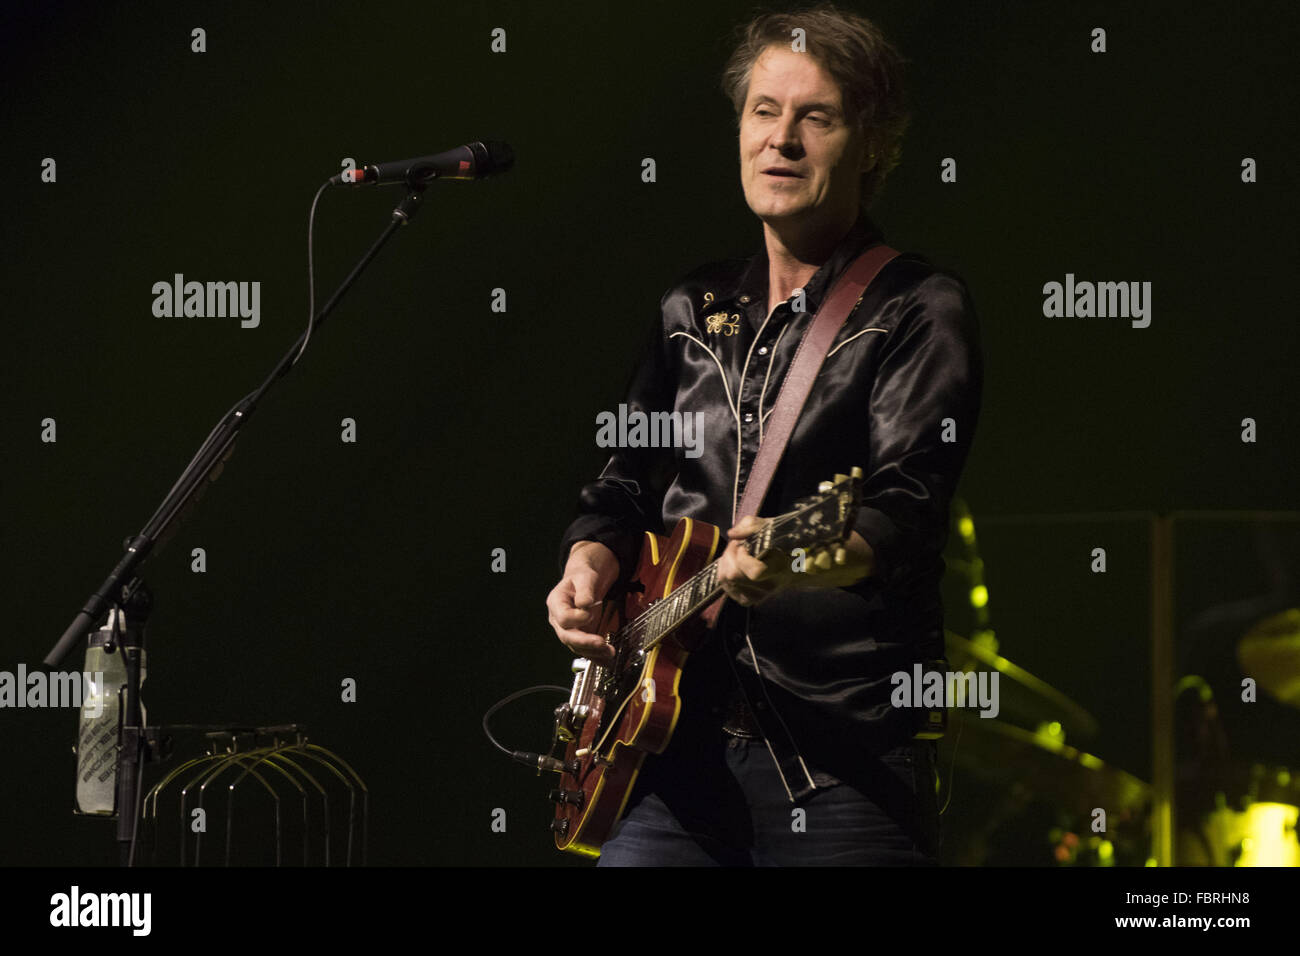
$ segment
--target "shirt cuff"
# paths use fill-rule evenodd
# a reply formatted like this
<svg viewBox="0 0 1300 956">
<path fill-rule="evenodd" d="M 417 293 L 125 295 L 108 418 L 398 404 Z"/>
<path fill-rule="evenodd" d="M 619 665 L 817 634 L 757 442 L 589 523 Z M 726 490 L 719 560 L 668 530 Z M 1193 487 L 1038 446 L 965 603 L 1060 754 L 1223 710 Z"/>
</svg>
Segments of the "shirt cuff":
<svg viewBox="0 0 1300 956">
<path fill-rule="evenodd" d="M 620 569 L 620 581 L 626 581 L 634 570 L 639 556 L 641 534 L 628 532 L 604 520 L 583 516 L 574 521 L 561 540 L 559 558 L 560 571 L 563 575 L 573 545 L 580 541 L 595 541 L 608 547 L 618 558 Z"/>
</svg>

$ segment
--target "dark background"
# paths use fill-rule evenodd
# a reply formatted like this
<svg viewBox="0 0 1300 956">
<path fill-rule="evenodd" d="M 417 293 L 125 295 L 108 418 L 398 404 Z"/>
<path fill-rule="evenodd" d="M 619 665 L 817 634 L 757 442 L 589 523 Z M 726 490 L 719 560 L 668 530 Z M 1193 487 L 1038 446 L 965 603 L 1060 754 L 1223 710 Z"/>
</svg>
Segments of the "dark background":
<svg viewBox="0 0 1300 956">
<path fill-rule="evenodd" d="M 146 572 L 156 594 L 146 699 L 152 721 L 297 721 L 355 765 L 372 790 L 371 862 L 401 864 L 554 864 L 545 784 L 491 750 L 478 725 L 484 709 L 517 687 L 567 681 L 569 658 L 548 627 L 542 602 L 557 576 L 555 547 L 582 484 L 602 465 L 593 418 L 614 407 L 664 289 L 699 262 L 756 252 L 762 234 L 739 189 L 733 112 L 716 85 L 731 31 L 750 3 L 203 4 L 170 2 L 38 5 L 5 13 L 0 127 L 7 131 L 3 269 L 5 633 L 0 670 L 39 663 L 226 408 L 259 383 L 306 324 L 305 227 L 312 192 L 347 156 L 366 163 L 434 152 L 476 139 L 507 139 L 519 154 L 515 171 L 500 179 L 432 187 L 421 215 L 383 252 L 246 429 L 225 474 Z M 977 517 L 1001 650 L 1101 716 L 1100 756 L 1150 779 L 1147 535 L 1142 522 L 979 524 L 1006 514 L 1295 507 L 1296 215 L 1297 16 L 1294 4 L 946 4 L 910 1 L 860 3 L 909 59 L 913 122 L 900 167 L 871 213 L 895 248 L 919 251 L 967 280 L 980 314 L 987 371 L 982 420 L 961 490 Z M 74 712 L 0 710 L 0 864 L 113 863 L 111 824 L 72 817 Z M 1267 591 L 1266 570 L 1242 527 L 1221 526 L 1179 559 L 1180 627 L 1207 607 Z M 319 304 L 386 223 L 397 190 L 334 191 L 322 198 L 315 232 Z M 262 281 L 261 327 L 242 330 L 237 319 L 153 317 L 151 286 L 179 272 L 197 281 Z M 1077 279 L 1153 282 L 1151 327 L 1119 319 L 1044 318 L 1042 285 Z M 1295 717 L 1265 700 L 1255 712 L 1221 698 L 1242 757 L 1299 764 Z M 499 734 L 517 748 L 545 748 L 552 699 L 535 696 L 500 716 Z M 1212 639 L 1222 694 L 1236 687 L 1229 646 L 1246 624 Z M 1300 557 L 1294 530 L 1281 526 L 1280 561 L 1288 576 Z M 1095 546 L 1108 547 L 1108 574 L 1087 570 Z M 942 158 L 957 158 L 959 182 L 939 182 Z M 1089 52 L 1093 27 L 1107 29 L 1108 53 Z M 1239 181 L 1244 156 L 1258 161 L 1258 184 Z M 358 443 L 339 441 L 342 418 L 358 421 Z M 42 418 L 57 419 L 58 443 L 40 442 Z M 490 52 L 490 30 L 507 29 L 507 53 Z M 193 547 L 207 549 L 207 573 L 189 571 Z M 189 52 L 194 26 L 207 30 L 207 53 Z M 57 159 L 57 184 L 39 181 L 45 156 Z M 1257 443 L 1239 440 L 1243 417 L 1258 421 Z M 339 701 L 344 677 L 358 681 L 358 702 Z M 640 182 L 642 158 L 656 159 L 658 182 Z M 507 549 L 508 572 L 489 572 L 495 547 Z M 490 311 L 493 288 L 507 290 L 508 312 Z M 507 833 L 490 831 L 493 808 L 507 811 Z M 1279 607 L 1299 603 L 1287 577 Z"/>
</svg>

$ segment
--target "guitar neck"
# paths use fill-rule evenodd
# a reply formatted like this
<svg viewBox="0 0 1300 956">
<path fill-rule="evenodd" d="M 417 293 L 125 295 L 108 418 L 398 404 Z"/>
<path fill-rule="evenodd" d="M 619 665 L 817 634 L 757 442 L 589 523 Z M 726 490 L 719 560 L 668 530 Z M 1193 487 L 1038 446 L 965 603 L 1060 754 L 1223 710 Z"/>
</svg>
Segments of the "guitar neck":
<svg viewBox="0 0 1300 956">
<path fill-rule="evenodd" d="M 858 505 L 858 486 L 862 478 L 861 468 L 854 468 L 851 475 L 837 475 L 834 481 L 823 482 L 818 495 L 798 501 L 796 510 L 768 519 L 759 531 L 744 540 L 748 553 L 761 560 L 775 550 L 790 551 L 795 548 L 822 548 L 847 539 Z M 723 592 L 718 582 L 719 561 L 715 560 L 685 581 L 620 630 L 618 644 L 632 653 L 648 651 L 689 618 L 713 603 Z"/>
<path fill-rule="evenodd" d="M 623 630 L 625 637 L 630 639 L 628 646 L 647 651 L 655 646 L 666 636 L 691 617 L 708 606 L 724 593 L 718 582 L 718 560 L 714 560 L 632 621 Z M 761 560 L 770 549 L 772 526 L 770 522 L 760 531 L 745 540 L 748 552 Z"/>
</svg>

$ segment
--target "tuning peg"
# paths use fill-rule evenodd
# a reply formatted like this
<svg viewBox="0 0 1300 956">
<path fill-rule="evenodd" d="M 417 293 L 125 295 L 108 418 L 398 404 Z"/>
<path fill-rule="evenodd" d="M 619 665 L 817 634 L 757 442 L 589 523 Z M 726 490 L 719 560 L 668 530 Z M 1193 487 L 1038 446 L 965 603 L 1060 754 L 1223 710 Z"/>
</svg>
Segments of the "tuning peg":
<svg viewBox="0 0 1300 956">
<path fill-rule="evenodd" d="M 829 570 L 832 566 L 832 557 L 828 551 L 823 550 L 818 553 L 814 563 L 820 570 Z"/>
<path fill-rule="evenodd" d="M 824 481 L 818 484 L 818 492 L 824 494 L 830 492 L 833 486 L 832 481 Z"/>
<path fill-rule="evenodd" d="M 855 466 L 851 468 L 851 477 L 857 479 L 861 479 L 864 475 L 863 471 L 859 466 Z"/>
<path fill-rule="evenodd" d="M 845 475 L 846 474 L 837 473 L 834 478 L 834 483 L 838 484 L 844 481 L 847 481 L 849 476 Z"/>
<path fill-rule="evenodd" d="M 834 559 L 836 565 L 844 566 L 847 562 L 847 550 L 843 547 L 836 548 Z"/>
</svg>

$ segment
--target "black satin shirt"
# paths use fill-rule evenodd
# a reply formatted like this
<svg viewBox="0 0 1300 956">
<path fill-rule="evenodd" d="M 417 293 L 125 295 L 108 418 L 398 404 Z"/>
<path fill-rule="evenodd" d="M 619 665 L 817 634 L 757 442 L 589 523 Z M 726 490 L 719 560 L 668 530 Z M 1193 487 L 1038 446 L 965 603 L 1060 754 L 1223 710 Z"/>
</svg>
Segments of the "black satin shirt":
<svg viewBox="0 0 1300 956">
<path fill-rule="evenodd" d="M 890 706 L 891 674 L 944 652 L 940 590 L 950 502 L 973 438 L 980 405 L 982 366 L 974 308 L 963 281 L 914 254 L 902 254 L 882 269 L 831 345 L 759 515 L 784 513 L 826 479 L 860 465 L 865 473 L 862 504 L 854 527 L 875 552 L 876 572 L 853 587 L 783 591 L 747 612 L 730 602 L 719 623 L 723 652 L 752 669 L 749 644 L 784 716 L 793 722 L 801 712 L 860 731 L 873 751 L 908 740 L 915 715 Z M 577 540 L 597 540 L 615 551 L 626 574 L 634 568 L 645 530 L 664 533 L 682 516 L 728 528 L 800 338 L 835 279 L 862 250 L 885 240 L 864 213 L 805 287 L 804 311 L 782 302 L 768 318 L 768 261 L 765 248 L 752 258 L 718 262 L 695 270 L 671 288 L 661 300 L 661 316 L 624 399 L 630 411 L 702 413 L 702 455 L 690 458 L 686 448 L 617 448 L 596 480 L 582 488 L 577 516 L 561 540 L 561 566 Z M 696 654 L 682 682 L 685 699 L 692 669 L 709 670 Z M 694 683 L 716 689 L 701 672 Z"/>
</svg>

